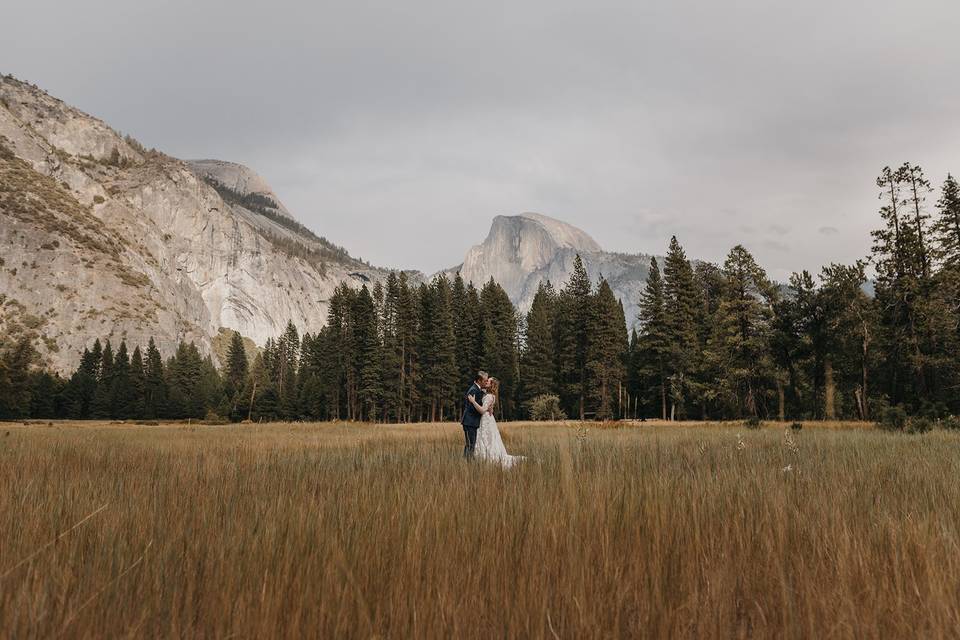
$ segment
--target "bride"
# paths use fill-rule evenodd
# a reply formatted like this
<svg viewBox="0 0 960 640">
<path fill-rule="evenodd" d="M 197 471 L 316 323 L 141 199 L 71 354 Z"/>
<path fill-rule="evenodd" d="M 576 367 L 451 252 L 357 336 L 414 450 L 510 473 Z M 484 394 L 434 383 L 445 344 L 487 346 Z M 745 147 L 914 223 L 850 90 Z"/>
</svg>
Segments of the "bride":
<svg viewBox="0 0 960 640">
<path fill-rule="evenodd" d="M 481 405 L 471 396 L 467 396 L 469 401 L 481 415 L 481 421 L 477 438 L 475 453 L 477 459 L 498 462 L 507 469 L 525 457 L 508 454 L 499 432 L 495 418 L 493 414 L 493 409 L 498 399 L 499 380 L 491 377 Z"/>
</svg>

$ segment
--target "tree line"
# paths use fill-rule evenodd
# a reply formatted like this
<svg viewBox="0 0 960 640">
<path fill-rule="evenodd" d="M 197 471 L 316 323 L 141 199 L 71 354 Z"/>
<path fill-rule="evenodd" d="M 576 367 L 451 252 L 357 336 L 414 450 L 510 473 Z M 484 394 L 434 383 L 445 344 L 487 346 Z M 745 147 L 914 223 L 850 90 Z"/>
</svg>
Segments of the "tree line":
<svg viewBox="0 0 960 640">
<path fill-rule="evenodd" d="M 181 344 L 165 362 L 151 339 L 145 350 L 96 341 L 70 376 L 65 379 L 39 368 L 29 338 L 13 342 L 0 351 L 0 417 L 158 419 L 425 421 L 459 419 L 465 389 L 481 367 L 501 379 L 500 417 L 510 419 L 530 417 L 706 419 L 874 419 L 893 405 L 914 416 L 941 417 L 960 411 L 960 187 L 950 175 L 932 204 L 933 188 L 918 166 L 905 164 L 896 169 L 885 168 L 877 180 L 881 220 L 869 258 L 850 265 L 830 264 L 816 275 L 803 271 L 777 286 L 743 246 L 734 247 L 721 265 L 689 260 L 675 236 L 662 259 L 652 258 L 634 329 L 628 333 L 622 304 L 602 277 L 592 284 L 578 255 L 569 280 L 558 288 L 542 282 L 527 313 L 519 315 L 503 288 L 491 279 L 479 289 L 455 275 L 412 286 L 405 273 L 391 273 L 385 282 L 356 290 L 341 284 L 331 297 L 326 325 L 319 332 L 301 335 L 293 324 L 254 354 L 246 353 L 241 335 L 234 334 L 220 370 L 192 344 Z"/>
</svg>

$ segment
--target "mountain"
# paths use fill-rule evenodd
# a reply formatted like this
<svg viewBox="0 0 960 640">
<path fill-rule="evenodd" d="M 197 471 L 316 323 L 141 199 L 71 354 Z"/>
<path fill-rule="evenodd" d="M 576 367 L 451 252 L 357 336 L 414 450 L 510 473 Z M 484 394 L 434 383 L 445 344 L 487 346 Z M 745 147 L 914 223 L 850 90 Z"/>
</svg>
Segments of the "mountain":
<svg viewBox="0 0 960 640">
<path fill-rule="evenodd" d="M 368 266 L 299 223 L 260 176 L 242 165 L 214 160 L 183 161 L 144 147 L 132 138 L 122 137 L 103 122 L 11 76 L 0 76 L 0 334 L 8 338 L 30 332 L 43 356 L 60 372 L 76 366 L 83 349 L 97 337 L 143 345 L 153 336 L 164 355 L 171 354 L 179 340 L 193 340 L 208 354 L 212 340 L 223 328 L 236 330 L 261 345 L 292 320 L 301 331 L 316 331 L 325 323 L 329 296 L 341 281 L 358 287 L 384 278 L 389 271 Z"/>
<path fill-rule="evenodd" d="M 602 276 L 607 279 L 615 294 L 623 303 L 628 325 L 632 328 L 637 318 L 639 297 L 648 275 L 650 256 L 642 254 L 624 254 L 604 251 L 597 242 L 585 232 L 564 222 L 536 213 L 524 213 L 519 215 L 495 217 L 486 239 L 480 244 L 469 249 L 462 264 L 446 271 L 450 276 L 459 271 L 464 279 L 480 286 L 492 277 L 503 287 L 522 313 L 528 311 L 541 281 L 548 280 L 558 289 L 566 282 L 572 271 L 575 256 L 579 254 L 592 281 L 596 282 Z"/>
</svg>

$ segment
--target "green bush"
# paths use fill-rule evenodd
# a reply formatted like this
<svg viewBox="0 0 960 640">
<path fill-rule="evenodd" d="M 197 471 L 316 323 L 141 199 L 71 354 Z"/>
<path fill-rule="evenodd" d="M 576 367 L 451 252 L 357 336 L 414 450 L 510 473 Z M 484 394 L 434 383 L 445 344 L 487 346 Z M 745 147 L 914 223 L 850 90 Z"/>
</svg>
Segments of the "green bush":
<svg viewBox="0 0 960 640">
<path fill-rule="evenodd" d="M 960 430 L 960 417 L 951 415 L 946 417 L 942 420 L 940 424 L 942 428 L 949 430 Z"/>
<path fill-rule="evenodd" d="M 222 417 L 212 410 L 208 410 L 204 419 L 204 424 L 211 425 L 223 425 L 231 423 L 228 419 Z"/>
<path fill-rule="evenodd" d="M 531 420 L 540 421 L 565 420 L 566 416 L 560 405 L 559 397 L 555 395 L 538 395 L 529 402 L 528 407 Z"/>
<path fill-rule="evenodd" d="M 879 428 L 891 431 L 902 431 L 907 427 L 908 417 L 906 411 L 901 405 L 884 407 L 877 424 Z"/>
<path fill-rule="evenodd" d="M 906 428 L 907 433 L 916 434 L 929 432 L 933 429 L 935 422 L 930 418 L 922 416 L 916 416 L 918 417 L 913 417 L 908 420 Z"/>
<path fill-rule="evenodd" d="M 938 420 L 948 416 L 950 414 L 946 404 L 942 401 L 932 402 L 925 399 L 921 401 L 920 409 L 917 415 L 934 420 Z"/>
</svg>

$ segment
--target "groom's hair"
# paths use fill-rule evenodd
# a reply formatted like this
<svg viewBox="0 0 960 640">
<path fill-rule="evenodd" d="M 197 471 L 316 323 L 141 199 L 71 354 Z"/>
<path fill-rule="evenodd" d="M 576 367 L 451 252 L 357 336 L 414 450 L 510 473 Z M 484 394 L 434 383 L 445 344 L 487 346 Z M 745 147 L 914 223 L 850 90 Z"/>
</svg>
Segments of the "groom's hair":
<svg viewBox="0 0 960 640">
<path fill-rule="evenodd" d="M 477 372 L 476 380 L 481 380 L 489 378 L 489 374 L 485 371 L 481 370 Z"/>
</svg>

